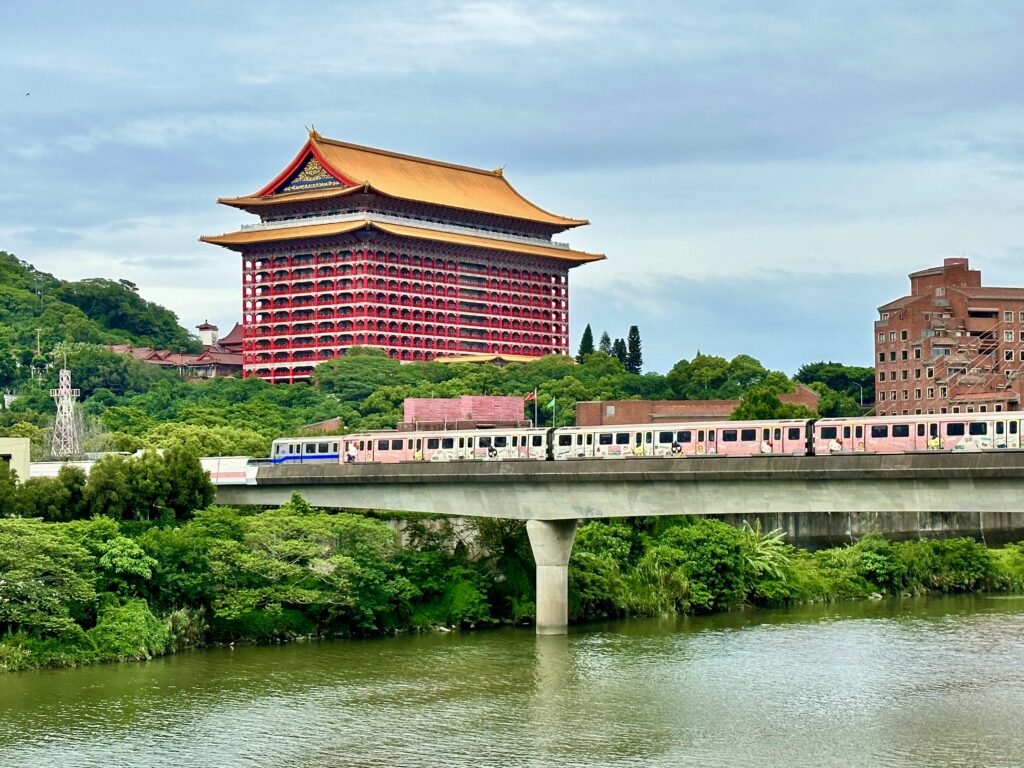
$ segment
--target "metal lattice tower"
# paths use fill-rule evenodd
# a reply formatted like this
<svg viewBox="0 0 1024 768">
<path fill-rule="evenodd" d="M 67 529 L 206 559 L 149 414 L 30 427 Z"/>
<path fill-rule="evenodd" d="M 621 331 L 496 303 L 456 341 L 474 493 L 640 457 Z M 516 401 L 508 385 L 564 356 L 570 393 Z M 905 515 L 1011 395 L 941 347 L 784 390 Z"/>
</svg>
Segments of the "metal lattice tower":
<svg viewBox="0 0 1024 768">
<path fill-rule="evenodd" d="M 79 426 L 75 412 L 75 402 L 80 394 L 80 389 L 71 389 L 71 371 L 63 367 L 59 373 L 59 385 L 57 389 L 51 389 L 51 397 L 55 400 L 57 409 L 52 438 L 52 454 L 57 457 L 65 458 L 77 455 L 79 451 L 80 441 Z"/>
</svg>

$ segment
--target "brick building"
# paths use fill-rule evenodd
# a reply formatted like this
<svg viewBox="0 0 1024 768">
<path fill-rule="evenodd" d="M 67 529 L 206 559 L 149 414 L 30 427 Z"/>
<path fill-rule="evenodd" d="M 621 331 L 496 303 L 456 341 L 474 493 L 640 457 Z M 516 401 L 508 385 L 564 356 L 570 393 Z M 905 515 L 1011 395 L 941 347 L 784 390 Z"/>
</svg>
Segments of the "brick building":
<svg viewBox="0 0 1024 768">
<path fill-rule="evenodd" d="M 878 307 L 879 319 L 874 323 L 877 414 L 889 415 L 1020 410 L 1024 363 L 1024 288 L 982 287 L 980 270 L 970 269 L 967 258 L 948 258 L 943 265 L 910 274 L 910 294 Z"/>
<path fill-rule="evenodd" d="M 728 420 L 741 401 L 737 400 L 688 400 L 668 401 L 634 400 L 577 402 L 576 407 L 576 426 L 592 426 Z M 817 411 L 819 394 L 801 384 L 797 384 L 795 392 L 778 395 L 781 402 L 803 405 L 812 411 Z"/>
<path fill-rule="evenodd" d="M 280 383 L 308 379 L 316 364 L 340 355 L 350 346 L 375 346 L 401 361 L 431 360 L 440 356 L 472 354 L 536 357 L 549 354 L 568 354 L 568 273 L 571 268 L 605 257 L 578 251 L 552 239 L 556 234 L 589 222 L 548 213 L 519 194 L 505 179 L 501 168 L 486 171 L 332 140 L 312 132 L 294 160 L 258 193 L 218 201 L 259 216 L 259 221 L 227 234 L 200 238 L 241 254 L 244 374 Z"/>
</svg>

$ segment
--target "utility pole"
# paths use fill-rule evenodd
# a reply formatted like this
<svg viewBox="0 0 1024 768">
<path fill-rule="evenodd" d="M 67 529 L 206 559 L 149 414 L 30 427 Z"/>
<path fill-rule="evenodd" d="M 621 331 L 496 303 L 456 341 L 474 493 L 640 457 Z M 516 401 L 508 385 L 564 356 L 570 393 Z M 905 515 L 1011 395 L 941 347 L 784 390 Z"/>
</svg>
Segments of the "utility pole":
<svg viewBox="0 0 1024 768">
<path fill-rule="evenodd" d="M 71 388 L 71 372 L 67 368 L 65 355 L 64 366 L 59 372 L 59 387 L 51 390 L 51 397 L 55 400 L 57 409 L 53 432 L 51 450 L 53 455 L 60 458 L 67 458 L 78 455 L 80 442 L 78 426 L 75 416 L 75 402 L 80 394 L 80 390 Z"/>
</svg>

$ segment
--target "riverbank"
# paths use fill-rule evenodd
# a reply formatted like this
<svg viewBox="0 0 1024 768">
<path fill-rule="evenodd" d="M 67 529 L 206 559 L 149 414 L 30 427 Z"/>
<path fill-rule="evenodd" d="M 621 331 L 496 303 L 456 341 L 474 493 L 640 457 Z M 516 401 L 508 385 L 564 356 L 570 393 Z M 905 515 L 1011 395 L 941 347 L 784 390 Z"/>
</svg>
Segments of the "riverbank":
<svg viewBox="0 0 1024 768">
<path fill-rule="evenodd" d="M 0 671 L 147 659 L 185 648 L 215 643 L 287 641 L 299 637 L 361 637 L 445 627 L 478 628 L 532 620 L 534 562 L 522 523 L 482 519 L 456 531 L 444 521 L 409 520 L 401 547 L 388 525 L 367 516 L 323 513 L 295 498 L 279 509 L 259 513 L 216 507 L 197 512 L 192 520 L 160 523 L 117 522 L 103 517 L 63 523 L 20 519 L 0 519 Z M 742 606 L 769 607 L 897 595 L 1024 591 L 1024 547 L 1019 543 L 992 550 L 968 538 L 890 542 L 875 534 L 849 546 L 811 552 L 788 546 L 780 532 L 748 527 L 735 528 L 709 519 L 654 518 L 589 522 L 579 528 L 570 566 L 570 617 L 575 623 L 627 617 L 702 614 L 729 611 Z"/>
</svg>

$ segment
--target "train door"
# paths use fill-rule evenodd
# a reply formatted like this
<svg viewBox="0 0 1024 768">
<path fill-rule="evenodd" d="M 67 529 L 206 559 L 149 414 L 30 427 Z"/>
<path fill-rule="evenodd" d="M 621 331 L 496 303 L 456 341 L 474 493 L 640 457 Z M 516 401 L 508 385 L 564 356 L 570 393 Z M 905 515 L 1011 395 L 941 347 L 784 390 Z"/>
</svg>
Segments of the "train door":
<svg viewBox="0 0 1024 768">
<path fill-rule="evenodd" d="M 707 455 L 716 453 L 715 433 L 715 429 L 697 429 L 696 453 L 700 455 Z"/>
<path fill-rule="evenodd" d="M 995 433 L 993 446 L 998 449 L 1003 449 L 1010 448 L 1015 449 L 1020 447 L 1020 439 L 1018 431 L 1019 424 L 1018 419 L 1000 419 L 994 423 L 994 427 Z"/>
<path fill-rule="evenodd" d="M 634 443 L 632 452 L 634 456 L 652 456 L 654 453 L 654 431 L 637 432 L 634 437 Z"/>
</svg>

